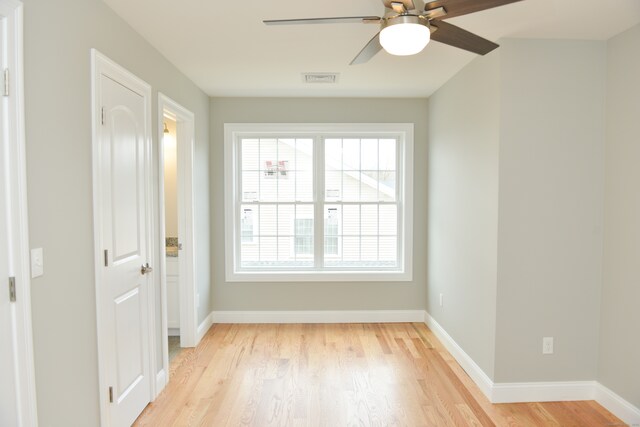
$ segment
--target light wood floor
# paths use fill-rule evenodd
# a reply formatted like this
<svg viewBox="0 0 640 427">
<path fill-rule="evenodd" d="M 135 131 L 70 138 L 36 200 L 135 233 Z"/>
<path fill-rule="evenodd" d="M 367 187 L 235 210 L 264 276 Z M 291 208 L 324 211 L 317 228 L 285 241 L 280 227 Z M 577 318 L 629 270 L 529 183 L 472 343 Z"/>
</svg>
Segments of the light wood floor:
<svg viewBox="0 0 640 427">
<path fill-rule="evenodd" d="M 599 426 L 625 425 L 594 401 L 491 405 L 424 324 L 368 324 L 214 325 L 197 348 L 182 351 L 172 363 L 169 384 L 156 401 L 150 404 L 136 422 L 136 426 L 325 426 L 329 427 L 360 426 Z"/>
</svg>

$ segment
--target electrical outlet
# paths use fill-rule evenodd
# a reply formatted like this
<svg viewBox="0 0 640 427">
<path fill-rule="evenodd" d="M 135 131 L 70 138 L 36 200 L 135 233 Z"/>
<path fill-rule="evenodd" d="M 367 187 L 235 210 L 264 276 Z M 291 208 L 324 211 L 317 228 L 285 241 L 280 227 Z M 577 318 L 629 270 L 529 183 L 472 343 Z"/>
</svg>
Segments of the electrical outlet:
<svg viewBox="0 0 640 427">
<path fill-rule="evenodd" d="M 442 308 L 443 304 L 443 293 L 440 293 L 439 296 L 439 304 Z"/>
<path fill-rule="evenodd" d="M 553 354 L 554 352 L 554 338 L 552 337 L 543 337 L 543 346 L 542 353 L 545 354 Z"/>
</svg>

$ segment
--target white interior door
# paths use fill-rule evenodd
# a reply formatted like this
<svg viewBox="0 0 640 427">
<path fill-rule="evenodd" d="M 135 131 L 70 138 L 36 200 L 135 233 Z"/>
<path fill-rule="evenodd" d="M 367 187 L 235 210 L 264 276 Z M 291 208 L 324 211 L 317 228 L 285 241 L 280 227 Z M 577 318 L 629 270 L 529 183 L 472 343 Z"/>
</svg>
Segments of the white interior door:
<svg viewBox="0 0 640 427">
<path fill-rule="evenodd" d="M 101 124 L 97 132 L 99 153 L 97 201 L 100 216 L 99 237 L 104 253 L 104 261 L 100 267 L 102 272 L 99 282 L 103 292 L 101 300 L 102 324 L 101 333 L 106 335 L 104 361 L 105 379 L 109 389 L 109 417 L 111 426 L 130 426 L 151 399 L 149 292 L 151 288 L 150 271 L 144 269 L 150 258 L 151 225 L 149 224 L 150 204 L 148 185 L 151 171 L 147 152 L 149 131 L 146 95 L 114 75 L 100 74 L 97 82 L 101 112 Z"/>
</svg>

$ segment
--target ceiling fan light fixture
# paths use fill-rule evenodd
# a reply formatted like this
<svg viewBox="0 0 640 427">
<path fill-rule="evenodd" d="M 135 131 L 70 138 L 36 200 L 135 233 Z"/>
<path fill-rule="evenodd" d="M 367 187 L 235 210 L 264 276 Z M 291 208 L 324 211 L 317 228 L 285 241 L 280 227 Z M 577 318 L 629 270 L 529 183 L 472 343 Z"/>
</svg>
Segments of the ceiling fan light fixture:
<svg viewBox="0 0 640 427">
<path fill-rule="evenodd" d="M 393 55 L 404 56 L 413 55 L 422 51 L 426 46 L 430 39 L 430 30 L 428 20 L 420 16 L 410 15 L 400 15 L 384 20 L 382 29 L 380 33 L 380 43 L 384 50 Z"/>
</svg>

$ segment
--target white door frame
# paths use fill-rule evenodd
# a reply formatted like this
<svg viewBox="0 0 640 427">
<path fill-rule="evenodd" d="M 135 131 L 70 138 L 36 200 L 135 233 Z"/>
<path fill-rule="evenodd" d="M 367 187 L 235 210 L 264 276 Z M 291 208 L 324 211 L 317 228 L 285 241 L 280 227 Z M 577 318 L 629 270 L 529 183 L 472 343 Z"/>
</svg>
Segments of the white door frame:
<svg viewBox="0 0 640 427">
<path fill-rule="evenodd" d="M 179 252 L 180 338 L 182 347 L 195 347 L 198 343 L 197 324 L 197 292 L 194 278 L 195 268 L 193 189 L 193 164 L 195 129 L 195 119 L 194 114 L 164 94 L 158 93 L 158 175 L 159 195 L 158 244 L 161 290 L 161 299 L 162 357 L 163 363 L 162 370 L 158 372 L 156 389 L 158 394 L 168 382 L 169 363 L 168 356 L 166 287 L 165 227 L 164 200 L 164 153 L 162 141 L 164 117 L 168 117 L 176 122 L 178 215 L 178 233 L 182 248 Z"/>
<path fill-rule="evenodd" d="M 13 315 L 15 322 L 16 351 L 18 395 L 17 397 L 20 426 L 38 426 L 37 413 L 32 331 L 30 265 L 28 225 L 25 141 L 24 112 L 23 51 L 23 4 L 16 0 L 0 0 L 0 16 L 5 20 L 6 40 L 5 62 L 9 73 L 9 96 L 2 99 L 5 104 L 5 113 L 3 117 L 8 158 L 7 170 L 9 181 L 8 195 L 10 206 L 10 251 L 13 255 L 9 266 L 15 278 L 16 298 Z M 0 291 L 5 292 L 7 284 L 3 281 Z"/>
<path fill-rule="evenodd" d="M 146 139 L 145 144 L 145 161 L 149 168 L 145 174 L 148 212 L 147 217 L 150 232 L 147 243 L 149 256 L 155 253 L 153 233 L 154 228 L 153 219 L 154 204 L 153 199 L 153 176 L 151 119 L 152 115 L 151 101 L 152 97 L 151 87 L 145 82 L 95 49 L 91 49 L 92 117 L 93 196 L 94 238 L 94 253 L 96 300 L 99 382 L 100 412 L 101 425 L 110 426 L 109 397 L 107 371 L 107 350 L 113 346 L 108 341 L 108 336 L 105 322 L 107 317 L 104 311 L 104 302 L 106 301 L 104 281 L 102 274 L 104 262 L 103 243 L 101 239 L 101 233 L 103 221 L 102 214 L 103 210 L 100 195 L 102 167 L 99 132 L 101 123 L 101 89 L 99 83 L 100 75 L 105 75 L 118 82 L 125 83 L 127 87 L 134 88 L 145 100 L 145 117 L 144 122 Z M 147 294 L 148 313 L 149 361 L 149 366 L 153 368 L 155 325 L 154 299 L 157 279 L 152 273 L 152 279 Z M 155 383 L 152 379 L 154 375 L 152 368 L 148 379 L 149 383 L 150 395 L 153 399 L 155 389 Z"/>
</svg>

